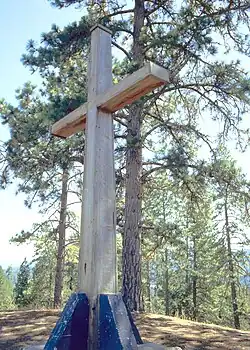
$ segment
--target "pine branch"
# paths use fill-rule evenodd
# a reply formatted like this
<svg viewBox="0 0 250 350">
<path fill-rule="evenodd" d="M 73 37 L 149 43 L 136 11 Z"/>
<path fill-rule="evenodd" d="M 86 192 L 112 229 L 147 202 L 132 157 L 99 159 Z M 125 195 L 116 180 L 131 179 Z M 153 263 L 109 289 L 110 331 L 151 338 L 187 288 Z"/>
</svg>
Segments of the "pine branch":
<svg viewBox="0 0 250 350">
<path fill-rule="evenodd" d="M 128 14 L 130 13 L 134 13 L 134 9 L 126 9 L 128 10 L 123 10 L 113 11 L 115 12 L 104 14 L 106 15 L 102 18 L 109 18 L 114 17 L 120 15 Z"/>
<path fill-rule="evenodd" d="M 116 42 L 112 40 L 112 44 L 124 53 L 131 62 L 132 58 L 130 54 L 122 47 L 117 43 Z"/>
</svg>

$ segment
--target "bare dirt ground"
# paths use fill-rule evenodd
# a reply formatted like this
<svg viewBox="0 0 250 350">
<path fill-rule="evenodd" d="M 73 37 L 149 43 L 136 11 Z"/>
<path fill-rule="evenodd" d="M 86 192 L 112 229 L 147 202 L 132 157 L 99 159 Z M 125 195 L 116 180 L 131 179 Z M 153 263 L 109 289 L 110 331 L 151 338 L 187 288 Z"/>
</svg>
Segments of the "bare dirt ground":
<svg viewBox="0 0 250 350">
<path fill-rule="evenodd" d="M 154 342 L 171 346 L 179 346 L 184 350 L 244 350 L 250 350 L 250 332 L 237 331 L 233 329 L 225 328 L 217 326 L 186 321 L 177 318 L 167 317 L 160 315 L 145 314 L 135 315 L 136 323 L 144 341 Z M 46 341 L 54 325 L 58 318 L 59 312 L 56 310 L 42 310 L 40 311 L 30 310 L 28 311 L 20 311 L 0 312 L 0 350 L 20 350 L 24 346 L 30 344 L 40 344 Z"/>
</svg>

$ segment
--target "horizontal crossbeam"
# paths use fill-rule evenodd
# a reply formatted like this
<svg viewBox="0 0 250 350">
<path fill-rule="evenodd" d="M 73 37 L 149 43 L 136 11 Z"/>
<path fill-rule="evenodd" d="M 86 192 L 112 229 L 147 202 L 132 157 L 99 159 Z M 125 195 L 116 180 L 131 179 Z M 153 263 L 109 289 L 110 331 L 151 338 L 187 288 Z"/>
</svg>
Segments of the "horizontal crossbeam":
<svg viewBox="0 0 250 350">
<path fill-rule="evenodd" d="M 127 105 L 137 100 L 144 95 L 152 90 L 169 82 L 169 72 L 164 68 L 150 62 L 140 69 L 132 74 L 126 77 L 117 84 L 113 85 L 107 92 L 101 95 L 97 96 L 95 100 L 87 102 L 58 121 L 53 125 L 51 130 L 53 135 L 66 138 L 84 129 L 85 128 L 87 112 L 88 108 L 95 106 L 103 111 L 110 113 L 113 113 Z"/>
</svg>

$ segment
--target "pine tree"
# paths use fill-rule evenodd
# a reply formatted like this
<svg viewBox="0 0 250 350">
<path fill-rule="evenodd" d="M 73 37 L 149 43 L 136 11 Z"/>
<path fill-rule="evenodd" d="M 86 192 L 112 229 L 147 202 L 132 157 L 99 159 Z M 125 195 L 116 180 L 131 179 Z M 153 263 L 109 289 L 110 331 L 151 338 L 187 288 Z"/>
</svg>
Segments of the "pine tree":
<svg viewBox="0 0 250 350">
<path fill-rule="evenodd" d="M 161 64 L 170 70 L 171 74 L 170 84 L 147 96 L 139 102 L 119 113 L 116 117 L 122 124 L 122 135 L 126 140 L 119 149 L 126 159 L 126 175 L 125 180 L 126 190 L 124 215 L 123 254 L 123 293 L 130 310 L 143 310 L 141 280 L 141 261 L 140 252 L 141 248 L 142 210 L 142 182 L 147 181 L 149 176 L 162 169 L 168 169 L 171 176 L 175 176 L 189 187 L 182 170 L 198 164 L 191 164 L 182 140 L 195 137 L 198 145 L 202 142 L 207 145 L 213 154 L 213 149 L 207 135 L 199 129 L 199 119 L 206 111 L 213 120 L 224 120 L 224 137 L 230 131 L 234 131 L 237 135 L 244 136 L 237 127 L 241 117 L 249 109 L 249 79 L 238 61 L 227 62 L 218 54 L 222 42 L 228 55 L 233 50 L 249 56 L 249 41 L 244 28 L 249 25 L 248 18 L 250 6 L 248 1 L 241 1 L 237 5 L 211 1 L 207 3 L 196 1 L 173 2 L 163 1 L 159 3 L 141 0 L 135 0 L 128 9 L 119 0 L 111 3 L 68 0 L 54 0 L 52 4 L 60 8 L 71 5 L 85 6 L 88 14 L 82 17 L 81 22 L 71 24 L 61 30 L 55 24 L 50 32 L 42 35 L 42 44 L 37 46 L 30 40 L 28 47 L 28 52 L 23 58 L 23 62 L 33 70 L 37 69 L 48 82 L 49 92 L 44 92 L 50 101 L 50 105 L 58 117 L 62 116 L 69 101 L 74 102 L 76 108 L 79 105 L 86 82 L 86 55 L 88 51 L 90 27 L 98 21 L 113 30 L 114 45 L 121 49 L 125 59 L 121 62 L 115 62 L 114 69 L 116 81 L 135 70 L 148 60 Z M 163 138 L 175 149 L 165 148 L 165 155 L 159 154 L 144 162 L 142 151 L 144 144 L 150 144 L 159 133 L 160 143 Z"/>
<path fill-rule="evenodd" d="M 215 180 L 215 184 L 217 189 L 216 206 L 218 225 L 217 229 L 221 236 L 221 243 L 224 247 L 226 252 L 225 271 L 227 282 L 230 287 L 231 293 L 231 304 L 234 328 L 240 329 L 240 321 L 239 300 L 238 296 L 239 292 L 239 276 L 237 272 L 239 267 L 239 262 L 237 258 L 237 248 L 234 247 L 238 245 L 243 245 L 247 243 L 244 232 L 247 228 L 249 224 L 249 219 L 247 209 L 250 198 L 248 189 L 250 185 L 242 171 L 236 166 L 236 162 L 232 160 L 226 149 L 221 146 L 220 153 L 220 158 L 218 155 L 217 163 L 215 166 L 218 172 Z"/>
<path fill-rule="evenodd" d="M 52 98 L 50 102 L 45 104 L 35 87 L 27 83 L 23 88 L 18 90 L 17 97 L 20 105 L 16 108 L 6 103 L 2 104 L 1 116 L 4 123 L 8 125 L 10 129 L 11 137 L 5 144 L 5 149 L 6 153 L 5 158 L 6 165 L 2 174 L 2 180 L 0 184 L 4 188 L 11 182 L 13 177 L 17 177 L 19 181 L 17 193 L 22 192 L 28 195 L 25 204 L 30 208 L 34 203 L 39 205 L 40 211 L 45 217 L 43 224 L 51 223 L 57 231 L 58 237 L 58 242 L 56 278 L 54 297 L 54 306 L 58 308 L 61 304 L 61 296 L 64 276 L 63 272 L 64 268 L 64 247 L 66 243 L 65 237 L 67 212 L 67 207 L 68 203 L 67 199 L 69 190 L 74 191 L 77 198 L 78 182 L 82 183 L 81 178 L 82 170 L 77 164 L 82 165 L 83 142 L 78 134 L 72 139 L 65 143 L 50 136 L 49 127 L 57 112 L 59 113 L 68 106 L 57 101 L 57 105 Z M 36 230 L 29 232 L 23 232 L 17 234 L 14 240 L 20 243 L 30 239 L 36 232 Z M 68 178 L 70 176 L 71 182 L 71 186 L 68 185 Z M 72 184 L 72 178 L 75 178 L 75 183 Z M 50 79 L 47 84 L 51 84 Z"/>
<path fill-rule="evenodd" d="M 12 284 L 14 286 L 16 282 L 16 273 L 14 269 L 13 270 L 12 266 L 10 266 L 6 269 L 5 273 L 8 279 Z"/>
<path fill-rule="evenodd" d="M 30 282 L 30 291 L 32 306 L 36 308 L 44 307 L 47 308 L 52 308 L 54 305 L 54 298 L 55 278 L 56 256 L 56 243 L 48 240 L 48 237 L 40 235 L 35 244 L 36 250 L 36 256 L 34 260 L 34 267 L 32 273 L 32 278 Z"/>
<path fill-rule="evenodd" d="M 164 1 L 158 4 L 142 0 L 135 0 L 128 9 L 118 0 L 109 4 L 105 2 L 91 3 L 84 1 L 59 0 L 50 2 L 59 8 L 76 4 L 87 6 L 89 17 L 83 17 L 79 24 L 72 24 L 61 32 L 55 27 L 42 38 L 47 45 L 31 49 L 29 54 L 24 56 L 24 63 L 38 69 L 42 69 L 51 62 L 57 62 L 62 55 L 64 60 L 85 49 L 90 26 L 96 22 L 104 23 L 113 30 L 116 41 L 115 45 L 121 48 L 125 57 L 122 75 L 138 68 L 148 59 L 155 61 L 170 69 L 173 79 L 171 84 L 131 107 L 128 112 L 124 111 L 125 118 L 118 118 L 125 124 L 127 149 L 126 156 L 126 201 L 124 214 L 123 255 L 123 292 L 125 300 L 131 310 L 143 309 L 141 294 L 140 241 L 142 212 L 141 201 L 142 149 L 144 138 L 142 133 L 146 118 L 152 122 L 154 130 L 164 128 L 168 131 L 168 137 L 175 139 L 179 131 L 193 134 L 199 139 L 207 142 L 207 138 L 197 128 L 196 123 L 199 113 L 205 109 L 210 111 L 215 118 L 224 117 L 226 132 L 240 119 L 239 111 L 243 113 L 247 107 L 249 95 L 249 81 L 243 73 L 239 62 L 225 63 L 215 57 L 219 47 L 213 39 L 215 33 L 225 43 L 226 49 L 230 52 L 230 45 L 237 51 L 248 53 L 248 42 L 244 32 L 239 32 L 241 18 L 246 18 L 250 7 L 247 1 L 242 1 L 238 6 L 223 4 L 213 1 L 207 4 L 196 1 L 185 1 L 180 7 L 176 2 L 171 3 Z M 187 120 L 182 120 L 176 112 L 178 120 L 173 122 L 163 110 L 169 102 L 170 96 L 182 104 L 182 115 L 187 115 Z M 197 104 L 197 115 L 193 121 L 189 111 L 189 104 L 185 102 L 190 93 L 193 97 L 193 104 Z M 159 97 L 166 92 L 170 95 L 164 97 L 164 101 L 159 103 Z M 128 41 L 132 45 L 125 45 Z"/>
<path fill-rule="evenodd" d="M 14 307 L 13 292 L 13 285 L 8 278 L 1 266 L 0 267 L 0 310 L 8 310 L 13 308 Z"/>
<path fill-rule="evenodd" d="M 29 305 L 31 301 L 30 290 L 29 291 L 30 283 L 30 268 L 29 264 L 25 258 L 21 265 L 20 266 L 19 271 L 17 276 L 17 280 L 14 291 L 15 299 L 15 304 L 20 308 L 25 307 Z"/>
</svg>

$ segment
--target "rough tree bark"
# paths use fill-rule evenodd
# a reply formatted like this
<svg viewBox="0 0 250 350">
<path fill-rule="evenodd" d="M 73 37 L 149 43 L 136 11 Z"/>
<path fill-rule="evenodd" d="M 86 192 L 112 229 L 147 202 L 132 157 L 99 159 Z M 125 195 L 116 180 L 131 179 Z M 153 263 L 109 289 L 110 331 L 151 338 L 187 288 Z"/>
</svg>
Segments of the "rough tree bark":
<svg viewBox="0 0 250 350">
<path fill-rule="evenodd" d="M 170 314 L 170 301 L 169 284 L 169 277 L 168 260 L 168 250 L 166 247 L 165 252 L 165 313 L 168 317 Z"/>
<path fill-rule="evenodd" d="M 196 237 L 193 237 L 193 264 L 192 283 L 192 290 L 193 308 L 193 313 L 192 317 L 195 322 L 197 318 L 197 273 L 196 275 L 197 267 L 197 260 L 196 241 Z"/>
<path fill-rule="evenodd" d="M 142 104 L 139 102 L 132 106 L 129 115 L 127 129 L 127 143 L 126 166 L 126 175 L 125 214 L 125 221 L 123 239 L 123 257 L 122 261 L 123 269 L 123 297 L 126 304 L 130 311 L 138 311 L 143 310 L 141 274 L 140 236 L 141 212 L 141 182 L 142 160 L 141 130 L 142 120 Z M 133 42 L 133 58 L 139 67 L 143 65 L 143 48 L 140 39 L 141 30 L 144 24 L 145 11 L 144 4 L 144 0 L 135 0 L 134 15 Z"/>
<path fill-rule="evenodd" d="M 151 311 L 151 291 L 150 274 L 150 263 L 148 259 L 146 262 L 146 271 L 147 277 L 146 275 L 146 280 L 147 286 L 146 284 L 147 302 L 147 307 L 146 311 L 150 313 Z"/>
<path fill-rule="evenodd" d="M 182 316 L 183 311 L 185 316 L 187 319 L 190 315 L 190 309 L 189 296 L 191 292 L 190 273 L 190 244 L 188 234 L 186 237 L 186 259 L 185 278 L 185 293 L 183 296 L 183 298 L 181 308 L 181 313 L 179 313 L 179 317 L 183 317 Z M 189 226 L 189 222 L 187 218 L 186 228 L 187 227 L 188 229 Z"/>
<path fill-rule="evenodd" d="M 165 257 L 164 261 L 165 269 L 165 314 L 168 315 L 170 314 L 170 300 L 169 281 L 169 258 L 168 247 L 166 247 L 165 250 Z M 165 201 L 165 197 L 163 197 L 162 202 L 163 216 L 163 220 L 165 227 L 167 223 L 166 205 Z"/>
<path fill-rule="evenodd" d="M 230 281 L 231 291 L 232 306 L 233 314 L 234 327 L 237 329 L 240 329 L 240 322 L 238 308 L 238 302 L 236 285 L 235 280 L 234 266 L 233 261 L 233 257 L 231 245 L 231 237 L 229 224 L 228 209 L 228 194 L 226 189 L 225 204 L 224 202 L 225 223 L 226 238 L 227 244 L 227 248 L 228 264 Z"/>
<path fill-rule="evenodd" d="M 66 226 L 67 204 L 67 198 L 68 190 L 67 192 L 68 182 L 68 171 L 64 169 L 62 176 L 61 204 L 60 212 L 60 216 L 58 230 L 58 236 L 59 234 L 58 241 L 57 251 L 56 272 L 55 278 L 54 299 L 54 308 L 60 308 L 62 303 L 63 276 L 64 263 L 65 253 L 65 238 Z"/>
</svg>

